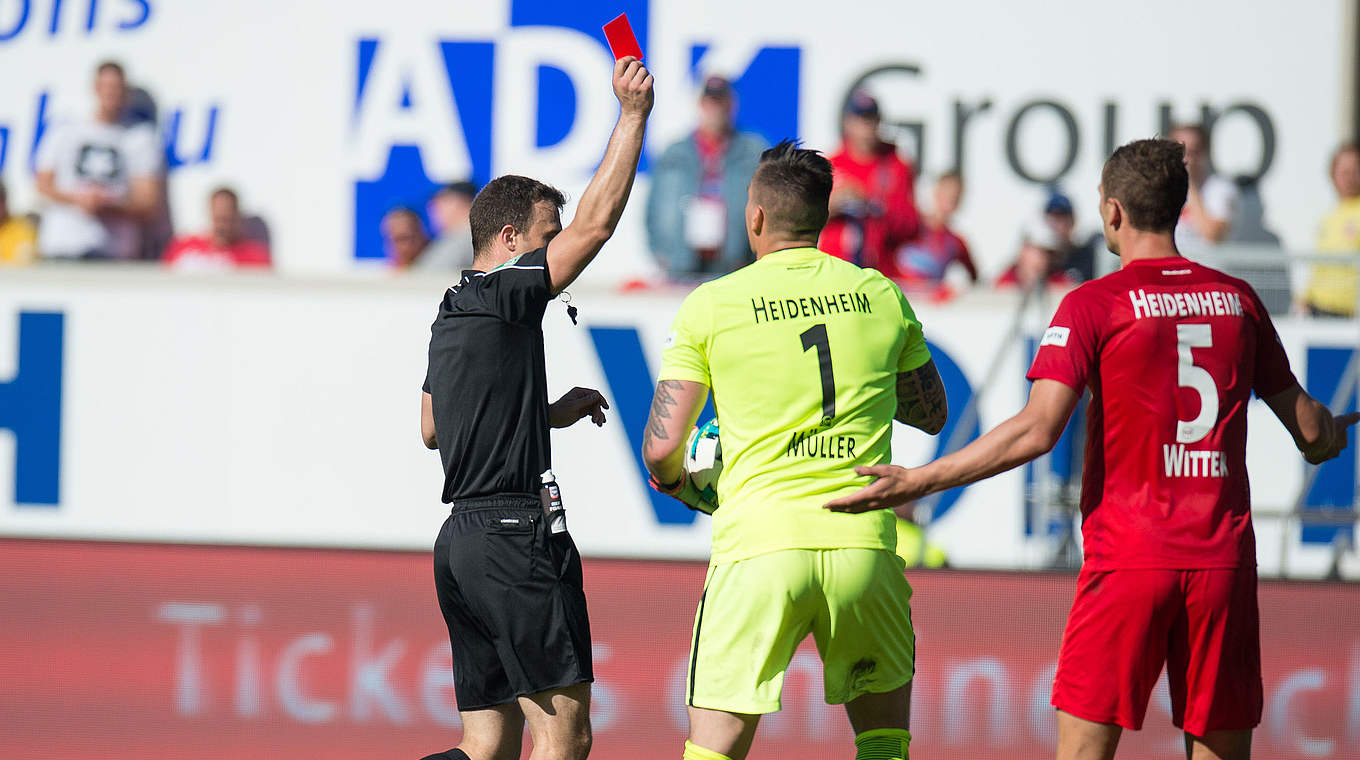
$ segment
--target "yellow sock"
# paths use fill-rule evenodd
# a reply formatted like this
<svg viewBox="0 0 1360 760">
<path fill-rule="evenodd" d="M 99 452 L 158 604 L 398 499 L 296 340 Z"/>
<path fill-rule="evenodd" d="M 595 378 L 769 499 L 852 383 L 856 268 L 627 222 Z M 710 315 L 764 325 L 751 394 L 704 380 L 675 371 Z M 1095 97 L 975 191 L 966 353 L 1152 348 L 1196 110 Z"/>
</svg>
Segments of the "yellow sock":
<svg viewBox="0 0 1360 760">
<path fill-rule="evenodd" d="M 904 729 L 875 729 L 858 734 L 855 739 L 857 751 L 855 760 L 908 760 L 909 756 L 908 749 L 911 738 L 910 732 Z"/>
<path fill-rule="evenodd" d="M 726 756 L 721 754 L 686 741 L 683 757 L 683 760 L 732 760 Z"/>
</svg>

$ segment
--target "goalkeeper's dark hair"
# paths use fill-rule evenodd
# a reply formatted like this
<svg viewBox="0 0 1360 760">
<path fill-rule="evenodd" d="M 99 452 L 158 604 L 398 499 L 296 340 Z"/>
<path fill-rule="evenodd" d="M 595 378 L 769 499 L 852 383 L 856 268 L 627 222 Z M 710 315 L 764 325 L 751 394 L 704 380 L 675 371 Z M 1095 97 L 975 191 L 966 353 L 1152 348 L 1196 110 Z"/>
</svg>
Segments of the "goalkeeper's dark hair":
<svg viewBox="0 0 1360 760">
<path fill-rule="evenodd" d="M 765 211 L 767 224 L 797 239 L 815 239 L 827 223 L 829 198 L 833 182 L 833 171 L 830 162 L 818 151 L 799 147 L 800 142 L 786 139 L 762 153 L 760 161 L 751 180 L 751 192 L 754 199 Z"/>
</svg>

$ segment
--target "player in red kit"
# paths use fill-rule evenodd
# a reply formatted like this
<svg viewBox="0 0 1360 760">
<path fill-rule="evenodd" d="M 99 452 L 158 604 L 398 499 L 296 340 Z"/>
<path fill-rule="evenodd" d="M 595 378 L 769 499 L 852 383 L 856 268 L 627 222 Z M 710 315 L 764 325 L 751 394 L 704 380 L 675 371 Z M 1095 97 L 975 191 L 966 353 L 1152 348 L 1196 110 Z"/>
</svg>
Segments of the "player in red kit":
<svg viewBox="0 0 1360 760">
<path fill-rule="evenodd" d="M 928 494 L 979 480 L 1032 460 L 1053 448 L 1084 388 L 1092 391 L 1081 505 L 1085 560 L 1063 640 L 1052 694 L 1058 717 L 1060 760 L 1112 759 L 1123 728 L 1141 729 L 1151 689 L 1166 664 L 1175 724 L 1186 732 L 1187 758 L 1247 758 L 1262 708 L 1255 548 L 1245 456 L 1248 404 L 1252 392 L 1265 399 L 1310 463 L 1335 458 L 1347 445 L 1347 429 L 1360 414 L 1336 417 L 1299 387 L 1268 315 L 1249 284 L 1179 257 L 1172 237 L 1189 185 L 1181 145 L 1167 140 L 1141 140 L 1123 146 L 1106 163 L 1101 178 L 1101 213 L 1108 247 L 1121 258 L 1122 269 L 1069 292 L 1058 308 L 1027 377 L 1034 382 L 1026 408 L 970 445 L 922 468 L 860 467 L 857 474 L 877 478 L 859 493 L 826 505 L 833 510 L 855 512 L 902 505 Z"/>
</svg>

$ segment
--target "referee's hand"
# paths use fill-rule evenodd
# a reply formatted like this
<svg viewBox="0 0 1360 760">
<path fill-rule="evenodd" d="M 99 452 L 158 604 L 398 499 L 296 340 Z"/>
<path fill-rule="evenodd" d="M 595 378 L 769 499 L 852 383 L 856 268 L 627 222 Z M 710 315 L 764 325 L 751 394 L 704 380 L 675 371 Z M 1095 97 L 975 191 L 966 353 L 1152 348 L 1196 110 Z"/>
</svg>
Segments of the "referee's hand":
<svg viewBox="0 0 1360 760">
<path fill-rule="evenodd" d="M 646 117 L 652 109 L 654 95 L 653 90 L 653 78 L 642 62 L 630 55 L 616 61 L 613 73 L 613 89 L 624 113 L 630 113 Z"/>
<path fill-rule="evenodd" d="M 604 410 L 611 408 L 602 394 L 596 390 L 580 387 L 575 387 L 549 406 L 549 423 L 552 428 L 566 428 L 588 415 L 594 424 L 601 427 L 606 421 Z"/>
</svg>

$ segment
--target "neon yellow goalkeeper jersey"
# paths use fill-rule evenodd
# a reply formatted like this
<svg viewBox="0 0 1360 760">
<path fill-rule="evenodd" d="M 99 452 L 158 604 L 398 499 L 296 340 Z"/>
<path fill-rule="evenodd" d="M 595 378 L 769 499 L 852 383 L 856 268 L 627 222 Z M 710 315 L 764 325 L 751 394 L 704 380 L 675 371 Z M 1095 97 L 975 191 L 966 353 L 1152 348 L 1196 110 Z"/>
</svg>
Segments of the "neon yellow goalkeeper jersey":
<svg viewBox="0 0 1360 760">
<path fill-rule="evenodd" d="M 724 467 L 717 486 L 720 507 L 715 514 L 711 562 L 737 561 L 774 550 L 805 548 L 895 548 L 894 515 L 887 509 L 856 515 L 829 512 L 821 506 L 831 499 L 854 492 L 871 479 L 854 475 L 852 467 L 890 462 L 891 421 L 896 410 L 896 374 L 923 366 L 930 358 L 920 325 L 900 289 L 876 270 L 863 269 L 810 247 L 774 252 L 736 272 L 698 287 L 683 303 L 674 321 L 658 379 L 701 382 L 712 390 L 719 424 Z"/>
</svg>

